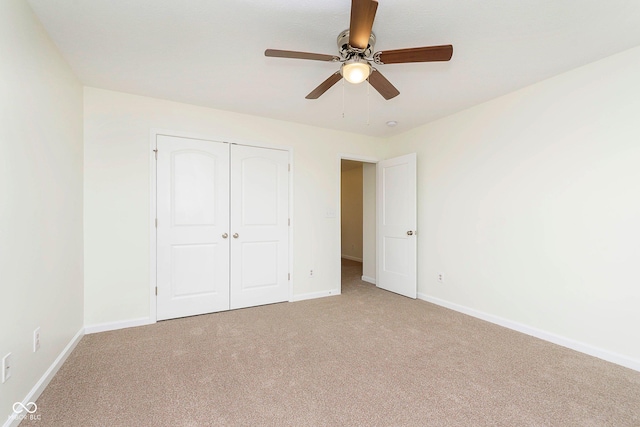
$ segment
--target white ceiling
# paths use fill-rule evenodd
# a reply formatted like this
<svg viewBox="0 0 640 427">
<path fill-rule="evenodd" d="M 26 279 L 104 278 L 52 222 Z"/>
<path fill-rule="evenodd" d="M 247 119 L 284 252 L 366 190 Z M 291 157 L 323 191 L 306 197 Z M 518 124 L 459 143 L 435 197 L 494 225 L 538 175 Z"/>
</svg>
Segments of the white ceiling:
<svg viewBox="0 0 640 427">
<path fill-rule="evenodd" d="M 390 136 L 615 53 L 640 45 L 640 0 L 380 0 L 373 30 L 378 38 L 375 51 L 452 43 L 455 49 L 451 62 L 441 63 L 384 65 L 377 67 L 399 90 L 401 95 L 387 102 L 372 89 L 367 104 L 367 85 L 337 84 L 317 100 L 305 100 L 306 95 L 340 66 L 334 63 L 263 57 L 266 48 L 337 54 L 335 40 L 339 32 L 349 27 L 350 0 L 28 0 L 49 33 L 83 83 L 90 86 L 376 136 Z M 390 129 L 385 123 L 396 119 L 398 126 Z"/>
</svg>

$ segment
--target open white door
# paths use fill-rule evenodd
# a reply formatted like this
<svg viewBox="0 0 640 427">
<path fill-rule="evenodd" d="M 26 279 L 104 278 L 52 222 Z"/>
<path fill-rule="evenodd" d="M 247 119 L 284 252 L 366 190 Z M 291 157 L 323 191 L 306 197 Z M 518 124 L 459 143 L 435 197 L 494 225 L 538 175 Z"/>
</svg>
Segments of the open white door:
<svg viewBox="0 0 640 427">
<path fill-rule="evenodd" d="M 158 156 L 157 171 L 157 319 L 160 320 L 213 312 L 229 309 L 229 173 L 229 144 L 200 140 L 159 135 L 157 139 Z"/>
<path fill-rule="evenodd" d="M 381 161 L 377 165 L 377 287 L 412 298 L 417 298 L 417 241 L 416 234 L 417 214 L 416 191 L 416 153 Z"/>
</svg>

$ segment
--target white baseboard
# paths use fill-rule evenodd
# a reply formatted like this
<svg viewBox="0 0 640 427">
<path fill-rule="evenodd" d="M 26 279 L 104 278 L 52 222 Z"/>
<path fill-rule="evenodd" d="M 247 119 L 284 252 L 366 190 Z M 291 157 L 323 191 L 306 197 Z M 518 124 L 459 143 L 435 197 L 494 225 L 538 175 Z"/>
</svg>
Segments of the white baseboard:
<svg viewBox="0 0 640 427">
<path fill-rule="evenodd" d="M 363 259 L 361 258 L 356 257 L 348 255 L 341 255 L 341 258 L 345 259 L 359 262 L 363 262 Z"/>
<path fill-rule="evenodd" d="M 58 356 L 22 401 L 22 404 L 26 406 L 29 402 L 35 402 L 72 352 L 80 340 L 84 335 L 84 328 L 81 328 L 75 335 Z M 15 427 L 19 425 L 22 420 L 20 419 L 20 415 L 14 411 L 11 415 L 10 414 L 2 427 Z"/>
<path fill-rule="evenodd" d="M 418 298 L 425 301 L 496 324 L 552 343 L 578 351 L 640 372 L 640 360 L 635 359 L 606 350 L 543 330 L 539 329 L 507 319 L 444 300 L 421 293 L 418 293 Z"/>
<path fill-rule="evenodd" d="M 361 278 L 361 280 L 375 285 L 376 283 L 376 279 L 368 276 L 364 276 L 364 274 Z"/>
<path fill-rule="evenodd" d="M 156 322 L 148 318 L 140 318 L 124 321 L 120 321 L 97 324 L 85 326 L 85 333 L 90 334 L 121 329 L 140 326 L 149 325 Z"/>
<path fill-rule="evenodd" d="M 339 288 L 327 291 L 322 291 L 309 293 L 296 295 L 293 296 L 292 302 L 300 301 L 319 298 L 331 296 L 340 295 L 341 293 L 340 287 Z"/>
</svg>

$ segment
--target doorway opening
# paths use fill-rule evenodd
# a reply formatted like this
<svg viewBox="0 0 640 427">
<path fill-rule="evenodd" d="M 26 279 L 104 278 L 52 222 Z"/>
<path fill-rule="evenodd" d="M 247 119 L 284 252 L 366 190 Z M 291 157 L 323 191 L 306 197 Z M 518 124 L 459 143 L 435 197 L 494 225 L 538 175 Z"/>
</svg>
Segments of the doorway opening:
<svg viewBox="0 0 640 427">
<path fill-rule="evenodd" d="M 376 164 L 371 162 L 341 158 L 340 163 L 340 223 L 341 257 L 341 292 L 349 291 L 347 287 L 364 282 L 375 285 L 376 281 Z"/>
<path fill-rule="evenodd" d="M 340 271 L 342 271 L 342 259 L 358 262 L 358 258 L 362 259 L 360 280 L 354 283 L 363 287 L 367 281 L 382 289 L 415 299 L 417 295 L 417 157 L 416 152 L 400 156 L 381 160 L 343 155 L 339 155 L 339 204 L 341 208 L 339 241 L 341 245 Z M 350 226 L 350 219 L 358 220 L 358 213 L 350 216 L 348 205 L 355 200 L 354 209 L 362 205 L 362 227 L 357 222 Z M 362 244 L 362 256 L 352 255 L 351 251 L 356 249 L 360 240 Z M 348 186 L 351 181 L 349 174 L 355 177 L 355 191 L 349 192 Z M 362 238 L 359 240 L 357 230 L 362 228 Z M 362 177 L 362 187 L 358 186 L 359 177 Z M 345 285 L 341 280 L 341 293 Z M 345 161 L 355 161 L 354 165 Z M 346 166 L 343 174 L 342 164 Z"/>
</svg>

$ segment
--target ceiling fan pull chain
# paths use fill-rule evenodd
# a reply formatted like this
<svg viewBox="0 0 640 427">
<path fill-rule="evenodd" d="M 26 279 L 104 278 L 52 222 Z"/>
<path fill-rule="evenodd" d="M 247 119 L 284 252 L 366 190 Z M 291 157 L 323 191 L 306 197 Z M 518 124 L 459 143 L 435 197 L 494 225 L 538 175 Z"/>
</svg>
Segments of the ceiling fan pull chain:
<svg viewBox="0 0 640 427">
<path fill-rule="evenodd" d="M 342 117 L 344 120 L 345 116 L 345 80 L 343 77 L 342 82 L 342 98 L 343 103 L 342 107 Z"/>
<path fill-rule="evenodd" d="M 369 126 L 370 124 L 370 86 L 369 77 L 367 77 L 367 121 L 366 125 Z"/>
</svg>

